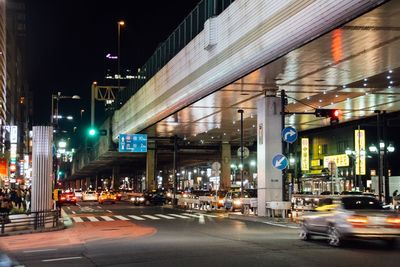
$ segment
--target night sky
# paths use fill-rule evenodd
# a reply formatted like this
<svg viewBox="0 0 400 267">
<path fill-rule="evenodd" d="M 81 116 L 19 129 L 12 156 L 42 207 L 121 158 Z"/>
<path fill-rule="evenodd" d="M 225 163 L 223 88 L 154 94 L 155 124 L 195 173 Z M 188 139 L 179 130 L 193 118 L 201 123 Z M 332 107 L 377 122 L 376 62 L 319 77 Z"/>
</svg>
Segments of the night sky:
<svg viewBox="0 0 400 267">
<path fill-rule="evenodd" d="M 30 0 L 26 2 L 27 50 L 27 60 L 28 82 L 30 88 L 34 93 L 34 125 L 49 123 L 51 108 L 51 95 L 59 91 L 64 95 L 80 95 L 83 99 L 78 101 L 68 100 L 60 100 L 60 114 L 71 115 L 78 118 L 82 108 L 86 110 L 84 117 L 85 122 L 90 119 L 90 86 L 93 81 L 100 81 L 104 78 L 105 64 L 105 56 L 108 52 L 117 54 L 117 21 L 124 20 L 125 25 L 121 32 L 121 69 L 128 68 L 135 70 L 143 65 L 152 54 L 160 43 L 164 41 L 183 20 L 200 0 L 148 0 L 144 1 L 124 0 L 103 1 L 87 0 Z"/>
</svg>

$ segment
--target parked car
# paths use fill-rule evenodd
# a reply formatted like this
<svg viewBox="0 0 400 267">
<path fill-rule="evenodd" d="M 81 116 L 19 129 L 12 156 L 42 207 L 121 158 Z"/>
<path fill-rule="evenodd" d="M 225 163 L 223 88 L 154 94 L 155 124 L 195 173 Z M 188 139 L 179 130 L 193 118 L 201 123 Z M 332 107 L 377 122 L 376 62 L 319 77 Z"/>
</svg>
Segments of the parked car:
<svg viewBox="0 0 400 267">
<path fill-rule="evenodd" d="M 59 200 L 60 204 L 64 205 L 69 204 L 71 204 L 76 205 L 77 201 L 77 199 L 74 192 L 63 192 L 60 197 Z"/>
<path fill-rule="evenodd" d="M 324 236 L 328 238 L 328 241 L 331 246 L 341 246 L 345 240 L 354 238 L 375 239 L 380 239 L 385 241 L 391 246 L 395 244 L 400 235 L 400 214 L 392 210 L 385 210 L 375 197 L 360 195 L 343 195 L 336 198 L 326 198 L 321 201 L 316 211 L 303 216 L 301 225 L 300 236 L 301 240 L 308 240 L 314 235 Z"/>
<path fill-rule="evenodd" d="M 98 202 L 100 204 L 108 203 L 115 204 L 116 198 L 116 194 L 114 192 L 110 191 L 104 191 L 99 195 Z"/>
<path fill-rule="evenodd" d="M 94 191 L 87 191 L 82 194 L 82 200 L 85 201 L 97 201 L 98 199 L 97 193 Z"/>
</svg>

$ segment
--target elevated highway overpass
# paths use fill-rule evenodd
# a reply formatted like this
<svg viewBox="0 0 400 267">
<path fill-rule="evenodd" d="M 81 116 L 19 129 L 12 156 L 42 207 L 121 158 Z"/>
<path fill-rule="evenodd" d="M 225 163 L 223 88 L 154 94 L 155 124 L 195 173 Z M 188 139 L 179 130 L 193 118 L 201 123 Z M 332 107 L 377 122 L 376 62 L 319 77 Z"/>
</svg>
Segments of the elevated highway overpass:
<svg viewBox="0 0 400 267">
<path fill-rule="evenodd" d="M 185 145 L 197 146 L 200 151 L 203 145 L 216 145 L 219 157 L 223 163 L 225 158 L 230 159 L 231 147 L 239 144 L 240 138 L 238 109 L 244 109 L 244 140 L 246 144 L 258 143 L 259 167 L 258 179 L 266 179 L 265 172 L 280 176 L 269 165 L 271 153 L 278 153 L 280 148 L 275 146 L 272 152 L 260 145 L 260 123 L 265 131 L 272 127 L 274 138 L 263 141 L 276 143 L 282 126 L 266 124 L 271 115 L 267 108 L 278 103 L 266 103 L 266 95 L 279 96 L 280 90 L 285 90 L 289 100 L 286 109 L 291 112 L 311 112 L 316 108 L 337 108 L 342 110 L 341 122 L 372 116 L 374 110 L 399 111 L 398 92 L 400 23 L 395 19 L 400 13 L 400 4 L 396 1 L 290 1 L 235 0 L 220 13 L 207 19 L 204 28 L 174 56 L 153 77 L 146 77 L 146 83 L 137 90 L 122 92 L 119 104 L 121 105 L 112 118 L 112 138 L 115 143 L 119 133 L 135 133 L 144 132 L 153 137 L 168 137 L 179 136 Z M 287 116 L 285 124 L 294 126 L 300 131 L 329 125 L 329 120 L 311 115 Z M 230 173 L 230 166 L 222 166 L 221 179 L 227 181 Z M 279 186 L 275 185 L 274 197 L 279 198 Z M 168 52 L 168 46 L 159 53 L 159 57 Z M 175 42 L 177 37 L 173 34 L 170 38 Z M 167 44 L 172 44 L 169 38 Z M 271 183 L 264 186 L 271 187 Z"/>
</svg>

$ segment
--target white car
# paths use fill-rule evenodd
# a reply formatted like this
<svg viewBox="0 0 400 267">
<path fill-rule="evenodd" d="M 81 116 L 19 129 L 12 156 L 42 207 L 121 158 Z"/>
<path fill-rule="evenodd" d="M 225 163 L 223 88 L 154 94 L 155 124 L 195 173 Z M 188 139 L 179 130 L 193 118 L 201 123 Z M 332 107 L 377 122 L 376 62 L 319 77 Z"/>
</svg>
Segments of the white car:
<svg viewBox="0 0 400 267">
<path fill-rule="evenodd" d="M 74 191 L 75 195 L 77 199 L 82 199 L 82 190 L 78 189 L 77 189 L 75 190 Z"/>
<path fill-rule="evenodd" d="M 94 191 L 87 191 L 82 194 L 82 200 L 85 201 L 97 201 L 98 199 L 97 193 Z"/>
</svg>

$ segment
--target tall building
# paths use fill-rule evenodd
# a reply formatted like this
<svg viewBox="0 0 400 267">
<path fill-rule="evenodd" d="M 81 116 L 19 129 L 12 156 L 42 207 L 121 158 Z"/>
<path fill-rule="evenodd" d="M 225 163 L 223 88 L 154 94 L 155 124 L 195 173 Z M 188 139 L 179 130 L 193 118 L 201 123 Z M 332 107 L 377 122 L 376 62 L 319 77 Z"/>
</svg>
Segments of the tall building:
<svg viewBox="0 0 400 267">
<path fill-rule="evenodd" d="M 0 0 L 0 124 L 1 126 L 5 125 L 6 117 L 6 11 L 5 0 Z M 0 141 L 0 148 L 3 149 L 3 139 L 1 134 Z"/>
</svg>

